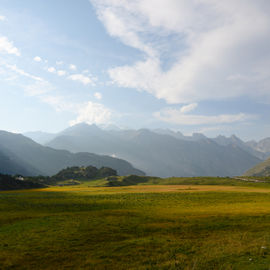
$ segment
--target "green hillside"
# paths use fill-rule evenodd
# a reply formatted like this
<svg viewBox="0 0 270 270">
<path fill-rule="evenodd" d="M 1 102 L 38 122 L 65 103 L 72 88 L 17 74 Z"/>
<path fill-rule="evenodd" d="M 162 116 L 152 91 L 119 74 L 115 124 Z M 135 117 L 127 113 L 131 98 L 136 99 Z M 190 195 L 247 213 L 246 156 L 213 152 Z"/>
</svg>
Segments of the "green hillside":
<svg viewBox="0 0 270 270">
<path fill-rule="evenodd" d="M 265 161 L 258 164 L 252 168 L 247 171 L 244 175 L 247 176 L 270 176 L 270 158 Z"/>
<path fill-rule="evenodd" d="M 74 166 L 76 167 L 68 167 L 60 171 L 55 175 L 51 177 L 47 176 L 23 177 L 18 177 L 0 173 L 0 191 L 7 190 L 23 189 L 34 188 L 39 188 L 58 185 L 59 186 L 63 186 L 80 185 L 84 183 L 84 182 L 99 181 L 103 182 L 106 187 L 108 181 L 103 179 L 109 179 L 109 177 L 117 177 L 117 171 L 108 167 L 104 167 L 98 168 L 92 166 L 82 167 Z M 135 176 L 138 178 L 141 176 Z M 100 183 L 97 184 L 100 185 Z"/>
</svg>

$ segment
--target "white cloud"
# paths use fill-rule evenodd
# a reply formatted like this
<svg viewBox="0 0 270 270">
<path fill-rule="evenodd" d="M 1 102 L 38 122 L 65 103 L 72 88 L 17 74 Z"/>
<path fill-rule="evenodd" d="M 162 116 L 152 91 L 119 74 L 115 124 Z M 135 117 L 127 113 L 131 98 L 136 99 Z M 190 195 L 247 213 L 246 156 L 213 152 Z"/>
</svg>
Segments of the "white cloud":
<svg viewBox="0 0 270 270">
<path fill-rule="evenodd" d="M 61 77 L 62 76 L 66 75 L 67 72 L 64 70 L 56 70 L 56 68 L 54 67 L 50 67 L 46 70 L 51 73 L 55 73 L 59 76 Z"/>
<path fill-rule="evenodd" d="M 63 65 L 65 63 L 62 61 L 56 61 L 56 65 Z"/>
<path fill-rule="evenodd" d="M 0 15 L 0 21 L 5 21 L 6 19 L 6 17 L 2 15 Z"/>
<path fill-rule="evenodd" d="M 147 91 L 159 99 L 163 99 L 170 103 L 193 103 L 202 100 L 219 99 L 235 97 L 246 95 L 254 97 L 270 97 L 269 87 L 270 83 L 270 74 L 269 70 L 270 56 L 268 50 L 270 39 L 270 2 L 263 0 L 241 0 L 237 1 L 231 0 L 224 1 L 206 0 L 201 1 L 179 0 L 150 0 L 146 1 L 140 0 L 133 1 L 123 0 L 92 0 L 100 20 L 102 21 L 110 35 L 118 38 L 125 44 L 138 49 L 145 53 L 144 60 L 138 61 L 132 65 L 117 67 L 109 70 L 109 74 L 114 83 L 122 87 L 134 88 L 140 91 Z M 169 59 L 175 59 L 165 71 L 163 65 Z"/>
<path fill-rule="evenodd" d="M 209 125 L 224 124 L 228 124 L 245 121 L 251 119 L 252 119 L 256 116 L 249 115 L 243 114 L 245 113 L 233 114 L 224 114 L 212 116 L 186 114 L 182 112 L 181 108 L 179 109 L 167 108 L 153 114 L 155 115 L 153 116 L 160 120 L 171 124 L 186 125 Z"/>
<path fill-rule="evenodd" d="M 186 113 L 194 110 L 198 105 L 197 103 L 191 103 L 193 104 L 189 104 L 184 106 L 180 108 L 180 112 L 182 113 Z"/>
<path fill-rule="evenodd" d="M 20 86 L 23 90 L 25 95 L 30 97 L 35 98 L 41 102 L 48 105 L 58 112 L 67 112 L 71 113 L 75 115 L 75 119 L 70 123 L 73 124 L 83 122 L 100 124 L 105 123 L 109 123 L 112 115 L 112 111 L 103 105 L 99 103 L 95 103 L 90 101 L 86 102 L 74 102 L 72 99 L 62 95 L 57 94 L 57 89 L 49 82 L 40 77 L 38 77 L 26 72 L 15 65 L 10 65 L 1 60 L 1 66 L 12 72 L 12 76 L 14 73 L 28 78 L 34 80 L 34 82 L 20 81 Z M 96 97 L 101 97 L 102 94 L 96 93 Z"/>
<path fill-rule="evenodd" d="M 102 94 L 98 92 L 94 93 L 95 98 L 99 100 L 103 99 L 102 98 Z"/>
<path fill-rule="evenodd" d="M 131 5 L 124 1 L 110 1 L 91 1 L 96 4 L 99 18 L 104 24 L 109 34 L 116 37 L 120 38 L 124 43 L 132 47 L 139 49 L 143 51 L 149 55 L 154 56 L 156 53 L 154 49 L 150 46 L 144 43 L 136 32 L 138 31 L 142 31 L 142 27 L 137 23 L 135 18 L 136 14 L 129 13 L 130 17 L 125 15 L 127 10 L 123 5 Z M 110 5 L 104 5 L 101 3 L 106 3 L 110 2 Z M 118 2 L 119 5 L 115 8 L 114 4 Z"/>
<path fill-rule="evenodd" d="M 24 88 L 24 91 L 27 96 L 35 97 L 39 97 L 50 92 L 54 89 L 50 83 L 46 81 L 38 81 L 33 84 L 26 85 Z"/>
<path fill-rule="evenodd" d="M 91 84 L 93 85 L 94 83 L 91 78 L 82 74 L 74 74 L 70 76 L 67 78 L 74 81 L 78 81 L 84 84 L 85 85 Z"/>
<path fill-rule="evenodd" d="M 57 95 L 47 94 L 48 95 L 43 95 L 38 98 L 43 102 L 49 105 L 58 112 L 64 112 L 66 111 L 71 112 L 77 114 L 77 112 L 80 106 L 80 104 L 78 104 L 71 102 L 67 101 L 65 97 Z"/>
<path fill-rule="evenodd" d="M 69 123 L 71 124 L 69 125 L 74 125 L 83 122 L 90 124 L 102 124 L 107 123 L 110 121 L 112 114 L 111 110 L 110 110 L 103 105 L 98 103 L 94 103 L 90 101 L 87 103 L 79 109 L 77 118 Z"/>
<path fill-rule="evenodd" d="M 112 115 L 112 111 L 106 107 L 102 104 L 89 101 L 85 103 L 76 103 L 68 100 L 64 96 L 60 96 L 55 94 L 47 93 L 49 92 L 43 94 L 41 93 L 38 97 L 40 101 L 50 106 L 58 112 L 68 112 L 72 113 L 76 115 L 76 119 L 70 121 L 70 125 L 74 125 L 83 122 L 90 124 L 106 124 L 110 122 Z"/>
<path fill-rule="evenodd" d="M 0 36 L 0 52 L 6 53 L 8 54 L 12 54 L 18 56 L 20 56 L 20 52 L 18 48 L 16 48 L 13 44 L 13 42 L 9 41 L 7 37 L 2 36 L 1 38 Z"/>
<path fill-rule="evenodd" d="M 64 96 L 60 95 L 56 93 L 56 87 L 51 84 L 51 83 L 44 80 L 42 81 L 38 81 L 32 84 L 24 85 L 22 85 L 24 90 L 25 94 L 30 97 L 34 97 L 43 103 L 47 104 L 48 105 L 58 112 L 69 112 L 74 114 L 78 114 L 79 110 L 83 104 L 76 103 L 72 101 L 70 101 Z"/>
<path fill-rule="evenodd" d="M 69 67 L 70 70 L 76 71 L 77 69 L 76 65 L 72 64 L 70 64 Z"/>
<path fill-rule="evenodd" d="M 42 61 L 41 57 L 37 56 L 36 57 L 35 56 L 33 60 L 37 62 L 41 62 Z"/>
<path fill-rule="evenodd" d="M 111 69 L 109 72 L 110 77 L 113 79 L 113 82 L 123 87 L 129 87 L 136 88 L 139 90 L 146 90 L 152 94 L 159 96 L 159 93 L 154 89 L 157 89 L 159 81 L 159 77 L 161 73 L 159 66 L 159 61 L 155 59 L 149 59 L 144 62 L 138 62 L 133 66 L 124 66 Z M 149 80 L 150 77 L 153 80 Z"/>
<path fill-rule="evenodd" d="M 58 70 L 57 73 L 58 76 L 62 76 L 66 75 L 66 71 L 62 70 Z"/>
<path fill-rule="evenodd" d="M 19 68 L 15 65 L 13 65 L 5 64 L 6 68 L 7 68 L 12 71 L 18 74 L 40 82 L 44 81 L 43 78 L 33 75 Z"/>
<path fill-rule="evenodd" d="M 72 113 L 77 114 L 79 109 L 81 106 L 81 104 L 77 104 L 73 102 L 68 101 L 64 96 L 61 96 L 56 93 L 56 88 L 49 82 L 41 78 L 37 77 L 34 76 L 23 71 L 19 69 L 15 66 L 9 66 L 12 70 L 19 74 L 30 78 L 34 80 L 35 80 L 35 82 L 26 84 L 27 83 L 20 83 L 20 85 L 23 89 L 26 96 L 32 97 L 37 99 L 43 103 L 44 103 L 50 106 L 55 110 L 59 112 L 67 111 Z"/>
<path fill-rule="evenodd" d="M 57 70 L 53 67 L 49 67 L 48 70 L 48 72 L 53 73 L 57 72 L 55 71 Z"/>
<path fill-rule="evenodd" d="M 45 93 L 38 96 L 39 100 L 44 103 L 50 106 L 58 112 L 68 112 L 73 113 L 77 117 L 68 124 L 73 125 L 84 122 L 90 124 L 109 124 L 112 116 L 112 111 L 104 106 L 103 104 L 98 103 L 94 103 L 90 101 L 83 103 L 75 103 L 66 99 L 65 97 L 49 93 Z"/>
</svg>

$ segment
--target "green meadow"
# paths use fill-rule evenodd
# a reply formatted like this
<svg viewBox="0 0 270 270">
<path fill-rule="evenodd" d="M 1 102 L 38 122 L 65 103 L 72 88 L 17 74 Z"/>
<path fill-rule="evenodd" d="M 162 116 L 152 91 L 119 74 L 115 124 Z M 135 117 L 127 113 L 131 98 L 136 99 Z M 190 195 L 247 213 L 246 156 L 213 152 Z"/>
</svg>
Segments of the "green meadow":
<svg viewBox="0 0 270 270">
<path fill-rule="evenodd" d="M 73 186 L 51 187 L 43 189 L 0 192 L 0 269 L 191 269 L 270 269 L 270 183 L 247 183 L 230 179 L 180 179 L 174 178 L 163 180 L 155 179 L 139 185 L 112 187 L 100 186 L 106 184 L 105 180 L 86 182 Z"/>
</svg>

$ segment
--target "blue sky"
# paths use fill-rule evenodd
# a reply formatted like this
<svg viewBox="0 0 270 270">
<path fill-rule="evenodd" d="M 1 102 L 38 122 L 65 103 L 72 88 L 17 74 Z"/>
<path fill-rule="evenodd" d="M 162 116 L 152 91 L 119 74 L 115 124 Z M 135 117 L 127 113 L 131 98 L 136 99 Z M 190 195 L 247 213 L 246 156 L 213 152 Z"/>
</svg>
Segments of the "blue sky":
<svg viewBox="0 0 270 270">
<path fill-rule="evenodd" d="M 265 0 L 254 1 L 250 0 L 229 1 L 207 0 L 136 0 L 132 1 L 122 0 L 0 0 L 0 91 L 1 97 L 0 116 L 0 129 L 19 132 L 38 130 L 56 132 L 80 122 L 94 123 L 100 125 L 115 125 L 125 128 L 168 128 L 188 134 L 198 131 L 210 136 L 235 134 L 246 140 L 268 137 L 270 133 L 269 113 L 270 109 L 270 17 L 270 2 Z"/>
</svg>

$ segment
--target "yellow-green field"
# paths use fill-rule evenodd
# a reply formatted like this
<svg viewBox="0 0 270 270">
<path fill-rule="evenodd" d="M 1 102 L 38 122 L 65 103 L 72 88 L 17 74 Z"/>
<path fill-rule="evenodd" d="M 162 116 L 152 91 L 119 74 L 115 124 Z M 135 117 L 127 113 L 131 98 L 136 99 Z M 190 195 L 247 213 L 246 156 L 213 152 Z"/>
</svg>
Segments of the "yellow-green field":
<svg viewBox="0 0 270 270">
<path fill-rule="evenodd" d="M 246 185 L 145 185 L 118 187 L 92 187 L 85 183 L 79 186 L 61 187 L 54 187 L 36 190 L 0 192 L 0 269 L 190 269 L 270 269 L 270 189 L 268 185 L 258 184 L 254 186 Z"/>
</svg>

